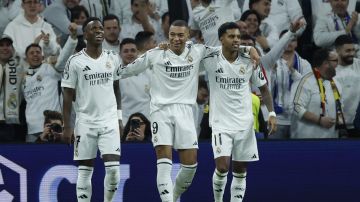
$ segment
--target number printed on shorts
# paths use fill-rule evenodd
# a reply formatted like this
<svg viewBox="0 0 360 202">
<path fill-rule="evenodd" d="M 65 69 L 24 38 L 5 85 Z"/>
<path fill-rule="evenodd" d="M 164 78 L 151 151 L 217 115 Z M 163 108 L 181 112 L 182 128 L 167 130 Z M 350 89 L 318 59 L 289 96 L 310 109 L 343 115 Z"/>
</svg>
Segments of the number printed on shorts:
<svg viewBox="0 0 360 202">
<path fill-rule="evenodd" d="M 156 134 L 158 131 L 158 123 L 157 122 L 153 122 L 152 125 L 153 132 L 152 130 L 153 134 Z"/>
<path fill-rule="evenodd" d="M 76 146 L 77 148 L 80 141 L 80 137 L 82 136 L 76 136 L 75 148 Z"/>
</svg>

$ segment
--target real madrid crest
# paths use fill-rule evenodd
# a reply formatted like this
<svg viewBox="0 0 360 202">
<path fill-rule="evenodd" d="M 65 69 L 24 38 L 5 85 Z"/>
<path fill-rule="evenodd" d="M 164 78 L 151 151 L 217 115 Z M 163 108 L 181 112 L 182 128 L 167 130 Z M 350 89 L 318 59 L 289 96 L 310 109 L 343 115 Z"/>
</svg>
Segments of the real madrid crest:
<svg viewBox="0 0 360 202">
<path fill-rule="evenodd" d="M 37 75 L 36 80 L 40 82 L 41 80 L 42 82 L 42 78 L 41 75 Z"/>
<path fill-rule="evenodd" d="M 240 68 L 239 73 L 241 74 L 245 74 L 246 71 L 244 66 L 242 65 L 240 65 Z"/>
<path fill-rule="evenodd" d="M 220 147 L 217 147 L 216 149 L 216 153 L 220 154 L 221 152 L 221 151 Z"/>
<path fill-rule="evenodd" d="M 106 63 L 106 67 L 107 69 L 111 69 L 111 64 L 108 60 Z"/>
<path fill-rule="evenodd" d="M 155 144 L 156 143 L 158 142 L 158 138 L 155 136 L 153 140 Z"/>
<path fill-rule="evenodd" d="M 190 63 L 194 60 L 193 59 L 189 54 L 188 58 L 188 62 Z"/>
</svg>

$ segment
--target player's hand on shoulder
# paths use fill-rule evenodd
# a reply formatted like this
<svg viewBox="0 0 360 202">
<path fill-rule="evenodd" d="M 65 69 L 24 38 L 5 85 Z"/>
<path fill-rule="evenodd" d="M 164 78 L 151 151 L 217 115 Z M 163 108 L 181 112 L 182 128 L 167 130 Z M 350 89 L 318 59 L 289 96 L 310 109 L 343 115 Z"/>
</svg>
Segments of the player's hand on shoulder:
<svg viewBox="0 0 360 202">
<path fill-rule="evenodd" d="M 170 46 L 169 42 L 167 41 L 163 41 L 158 44 L 158 48 L 162 50 L 168 50 Z"/>
</svg>

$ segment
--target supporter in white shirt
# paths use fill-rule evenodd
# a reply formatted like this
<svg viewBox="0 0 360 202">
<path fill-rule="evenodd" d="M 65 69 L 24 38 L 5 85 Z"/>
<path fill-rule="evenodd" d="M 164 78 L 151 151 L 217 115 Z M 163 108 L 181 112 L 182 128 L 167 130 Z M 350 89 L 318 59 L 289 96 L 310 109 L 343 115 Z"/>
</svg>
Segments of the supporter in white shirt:
<svg viewBox="0 0 360 202">
<path fill-rule="evenodd" d="M 169 31 L 170 23 L 170 15 L 168 11 L 161 16 L 161 30 L 159 30 L 156 34 L 156 41 L 159 43 L 166 41 L 170 40 L 169 39 L 168 35 Z"/>
<path fill-rule="evenodd" d="M 263 101 L 271 112 L 269 123 L 270 133 L 276 131 L 276 115 L 273 111 L 272 100 L 270 92 L 266 84 L 265 78 L 259 66 L 255 69 L 248 55 L 243 54 L 239 54 L 240 40 L 240 30 L 236 23 L 232 22 L 227 22 L 220 26 L 218 35 L 222 45 L 220 49 L 209 54 L 206 54 L 201 64 L 204 66 L 208 74 L 210 90 L 210 111 L 209 124 L 212 128 L 212 144 L 216 168 L 213 175 L 213 185 L 214 201 L 222 201 L 230 165 L 230 161 L 232 161 L 232 172 L 233 176 L 231 184 L 231 201 L 237 201 L 241 202 L 244 197 L 246 186 L 247 163 L 259 160 L 255 132 L 253 127 L 252 96 L 250 90 L 250 82 L 257 86 L 260 90 L 262 95 Z"/>
<path fill-rule="evenodd" d="M 76 6 L 79 5 L 80 0 L 57 0 L 53 2 L 48 6 L 44 9 L 43 15 L 46 21 L 52 25 L 56 34 L 60 39 L 60 43 L 61 45 L 65 44 L 66 41 L 70 33 L 69 34 L 68 28 L 71 22 L 70 20 L 71 18 L 71 12 L 70 10 Z M 82 25 L 78 25 L 77 28 L 77 35 L 79 36 L 83 35 L 82 29 Z"/>
<path fill-rule="evenodd" d="M 318 19 L 322 17 L 327 15 L 328 13 L 332 11 L 332 9 L 329 2 L 331 1 L 329 0 L 311 0 L 312 19 L 312 21 L 313 27 L 314 27 Z M 349 5 L 348 3 L 347 12 L 350 13 L 351 13 L 356 10 L 355 9 L 357 0 L 349 0 Z"/>
<path fill-rule="evenodd" d="M 325 48 L 333 48 L 334 41 L 338 36 L 346 34 L 352 36 L 354 42 L 358 44 L 360 39 L 360 22 L 358 19 L 360 15 L 356 12 L 348 13 L 347 10 L 349 0 L 337 1 L 339 0 L 329 0 L 330 4 L 332 8 L 332 11 L 328 13 L 325 16 L 321 16 L 316 22 L 314 30 L 314 41 L 317 46 Z"/>
<path fill-rule="evenodd" d="M 10 0 L 5 4 L 6 0 L 2 2 L 6 5 L 0 5 L 0 36 L 2 36 L 3 32 L 5 29 L 8 23 L 12 21 L 17 15 L 19 15 L 21 8 L 21 4 L 22 0 Z"/>
<path fill-rule="evenodd" d="M 250 0 L 249 2 L 249 6 L 250 10 L 255 10 L 260 16 L 261 20 L 261 24 L 259 25 L 260 31 L 261 31 L 263 36 L 265 36 L 268 44 L 270 48 L 274 46 L 275 44 L 279 39 L 279 31 L 274 24 L 274 22 L 270 21 L 268 17 L 270 13 L 271 8 L 271 4 L 270 0 Z"/>
<path fill-rule="evenodd" d="M 333 83 L 333 78 L 336 74 L 335 68 L 337 65 L 338 59 L 336 53 L 331 53 L 325 49 L 319 49 L 314 53 L 312 62 L 313 72 L 310 72 L 302 77 L 296 84 L 293 84 L 291 92 L 293 103 L 293 115 L 291 119 L 291 138 L 339 138 L 337 127 L 340 126 L 343 120 L 343 116 L 341 108 L 342 98 L 338 95 L 342 95 L 341 85 L 335 81 Z"/>
<path fill-rule="evenodd" d="M 118 17 L 119 18 L 123 15 L 122 12 L 121 5 L 121 1 L 119 0 L 80 0 L 80 5 L 83 5 L 88 11 L 90 16 L 93 17 L 98 17 L 101 21 L 107 15 L 112 14 Z"/>
<path fill-rule="evenodd" d="M 342 93 L 341 95 L 343 99 L 343 108 L 345 120 L 349 136 L 354 137 L 359 137 L 360 135 L 354 128 L 353 124 L 355 117 L 357 108 L 360 101 L 360 89 L 358 86 L 360 83 L 360 60 L 357 58 L 355 58 L 355 47 L 353 43 L 352 38 L 346 35 L 340 35 L 335 41 L 336 53 L 337 51 L 339 59 L 339 63 L 336 69 L 336 75 L 334 79 L 342 86 Z"/>
<path fill-rule="evenodd" d="M 121 0 L 120 3 L 122 11 L 122 17 L 118 20 L 120 20 L 120 24 L 123 24 L 130 23 L 133 14 L 131 10 L 131 5 L 134 0 Z M 155 5 L 155 13 L 161 16 L 165 13 L 169 11 L 168 8 L 168 2 L 164 0 L 149 0 L 149 4 L 150 3 Z"/>
<path fill-rule="evenodd" d="M 290 28 L 291 23 L 301 18 L 305 21 L 301 7 L 298 0 L 272 0 L 270 13 L 268 17 L 268 20 L 274 24 L 279 32 L 281 32 Z M 305 27 L 298 32 L 302 33 L 305 29 Z"/>
<path fill-rule="evenodd" d="M 120 53 L 120 48 L 119 50 L 120 44 L 119 36 L 120 34 L 121 28 L 119 22 L 119 18 L 118 20 L 117 16 L 111 14 L 106 16 L 105 16 L 103 20 L 104 32 L 104 40 L 102 46 L 103 49 L 111 50 L 117 53 Z"/>
<path fill-rule="evenodd" d="M 122 109 L 122 122 L 126 125 L 131 114 L 138 112 L 142 113 L 145 117 L 149 119 L 150 115 L 150 72 L 147 70 L 137 75 L 124 79 L 119 80 L 120 84 L 121 99 Z M 143 46 L 150 40 L 154 41 L 152 33 L 148 32 L 139 32 L 136 37 L 136 40 L 128 38 L 123 40 L 120 46 L 120 55 L 123 61 L 123 65 L 127 65 L 135 60 L 138 56 L 143 54 L 148 50 L 155 47 L 157 45 L 153 42 L 151 46 L 147 47 Z M 148 35 L 139 37 L 142 33 L 146 33 Z"/>
<path fill-rule="evenodd" d="M 271 90 L 274 102 L 274 108 L 277 115 L 277 119 L 278 127 L 276 133 L 268 138 L 290 138 L 290 121 L 291 115 L 290 106 L 293 102 L 290 100 L 291 92 L 291 88 L 292 84 L 298 80 L 307 73 L 312 71 L 311 66 L 308 61 L 302 58 L 296 51 L 297 46 L 298 42 L 296 37 L 293 37 L 292 41 L 288 44 L 283 53 L 281 58 L 277 60 L 275 67 L 271 69 L 270 81 L 272 86 Z M 285 35 L 285 32 L 281 33 Z"/>
<path fill-rule="evenodd" d="M 25 51 L 26 47 L 32 43 L 39 43 L 42 48 L 45 57 L 52 55 L 57 55 L 60 48 L 56 40 L 57 36 L 49 23 L 45 22 L 43 18 L 39 16 L 38 7 L 40 3 L 39 0 L 24 0 L 22 3 L 22 7 L 25 11 L 20 13 L 15 19 L 8 24 L 4 32 L 5 35 L 11 36 L 14 42 L 13 47 L 14 45 L 15 50 L 19 53 L 22 58 L 25 58 Z"/>
<path fill-rule="evenodd" d="M 302 10 L 301 8 L 298 0 L 271 0 L 271 7 L 270 12 L 268 16 L 268 21 L 272 22 L 273 24 L 276 28 L 278 32 L 282 32 L 284 30 L 289 29 L 291 22 L 294 22 L 303 16 Z M 243 6 L 243 11 L 248 10 L 249 8 L 249 1 L 251 0 L 245 0 Z M 304 31 L 305 28 L 300 30 L 300 32 Z M 323 0 L 314 0 L 320 2 Z"/>
<path fill-rule="evenodd" d="M 231 9 L 232 7 L 232 0 L 218 0 L 214 2 L 210 0 L 193 0 L 192 6 L 194 6 L 192 11 L 193 15 L 191 19 L 189 24 L 191 29 L 201 31 L 205 41 L 205 44 L 211 46 L 219 46 L 221 45 L 218 39 L 217 33 L 218 29 L 223 23 L 227 22 L 231 22 L 235 20 L 234 15 Z"/>
<path fill-rule="evenodd" d="M 43 63 L 43 57 L 40 46 L 36 44 L 29 45 L 26 50 L 26 59 L 30 67 L 28 69 L 25 76 L 23 84 L 23 92 L 26 103 L 26 109 L 25 114 L 28 127 L 28 134 L 26 140 L 28 142 L 34 142 L 43 130 L 44 117 L 42 113 L 45 110 L 51 110 L 60 111 L 61 96 L 59 90 L 60 86 L 58 85 L 67 60 L 74 51 L 77 43 L 76 30 L 76 24 L 72 24 L 70 29 L 72 34 L 63 48 L 55 65 L 47 63 Z"/>
<path fill-rule="evenodd" d="M 151 18 L 149 16 L 147 12 L 149 6 L 149 0 L 132 0 L 131 8 L 132 14 L 131 13 L 132 18 L 131 18 L 130 22 L 126 23 L 122 25 L 122 32 L 120 33 L 120 37 L 121 39 L 128 38 L 134 38 L 134 37 L 138 32 L 143 31 L 148 31 L 154 33 L 155 35 L 158 27 L 159 27 L 158 23 L 160 22 L 155 21 Z"/>
</svg>

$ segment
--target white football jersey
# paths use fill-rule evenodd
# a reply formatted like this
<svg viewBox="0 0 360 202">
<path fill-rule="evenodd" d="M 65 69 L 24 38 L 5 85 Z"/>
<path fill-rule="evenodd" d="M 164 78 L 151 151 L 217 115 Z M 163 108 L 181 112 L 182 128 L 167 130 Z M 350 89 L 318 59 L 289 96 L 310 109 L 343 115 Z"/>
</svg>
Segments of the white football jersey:
<svg viewBox="0 0 360 202">
<path fill-rule="evenodd" d="M 255 70 L 248 55 L 241 54 L 233 63 L 229 63 L 223 55 L 222 52 L 222 48 L 207 55 L 204 59 L 201 65 L 204 65 L 208 74 L 211 95 L 210 98 L 210 113 L 209 124 L 212 128 L 214 132 L 232 132 L 245 130 L 253 126 L 252 101 L 250 86 L 251 81 L 255 86 L 260 87 L 266 84 L 266 81 L 262 72 L 258 66 Z"/>
<path fill-rule="evenodd" d="M 61 79 L 61 73 L 57 72 L 50 64 L 44 63 L 38 68 L 34 69 L 29 69 L 25 77 L 23 85 L 23 91 L 24 97 L 26 101 L 26 109 L 25 114 L 28 127 L 28 134 L 32 134 L 44 131 L 43 128 L 44 120 L 43 111 L 47 110 L 60 111 L 60 103 L 62 102 L 60 99 L 60 93 L 58 83 Z"/>
<path fill-rule="evenodd" d="M 218 36 L 218 29 L 223 23 L 228 22 L 232 22 L 235 20 L 231 5 L 232 5 L 232 0 L 218 0 L 214 3 L 213 1 L 208 7 L 203 7 L 201 4 L 193 9 L 193 17 L 190 22 L 191 29 L 198 30 L 202 32 L 204 39 L 206 45 L 213 46 L 217 46 L 221 45 Z"/>
<path fill-rule="evenodd" d="M 204 56 L 207 49 L 204 45 L 192 44 L 187 44 L 182 54 L 181 55 L 177 55 L 170 50 L 161 50 L 157 48 L 148 51 L 135 60 L 134 62 L 120 69 L 118 73 L 123 78 L 135 75 L 149 68 L 151 77 L 150 82 L 150 94 L 151 98 L 150 113 L 154 112 L 162 106 L 168 104 L 195 104 L 196 100 L 198 87 L 199 65 L 201 60 Z"/>
<path fill-rule="evenodd" d="M 68 61 L 65 68 L 61 85 L 63 87 L 75 89 L 76 93 L 75 107 L 76 120 L 86 124 L 90 127 L 99 127 L 117 118 L 117 105 L 113 85 L 114 80 L 118 80 L 119 78 L 116 73 L 116 72 L 120 65 L 118 54 L 112 51 L 107 50 L 103 50 L 102 54 L 96 59 L 93 58 L 86 54 L 85 49 L 84 49 L 78 53 L 71 56 Z"/>
</svg>

